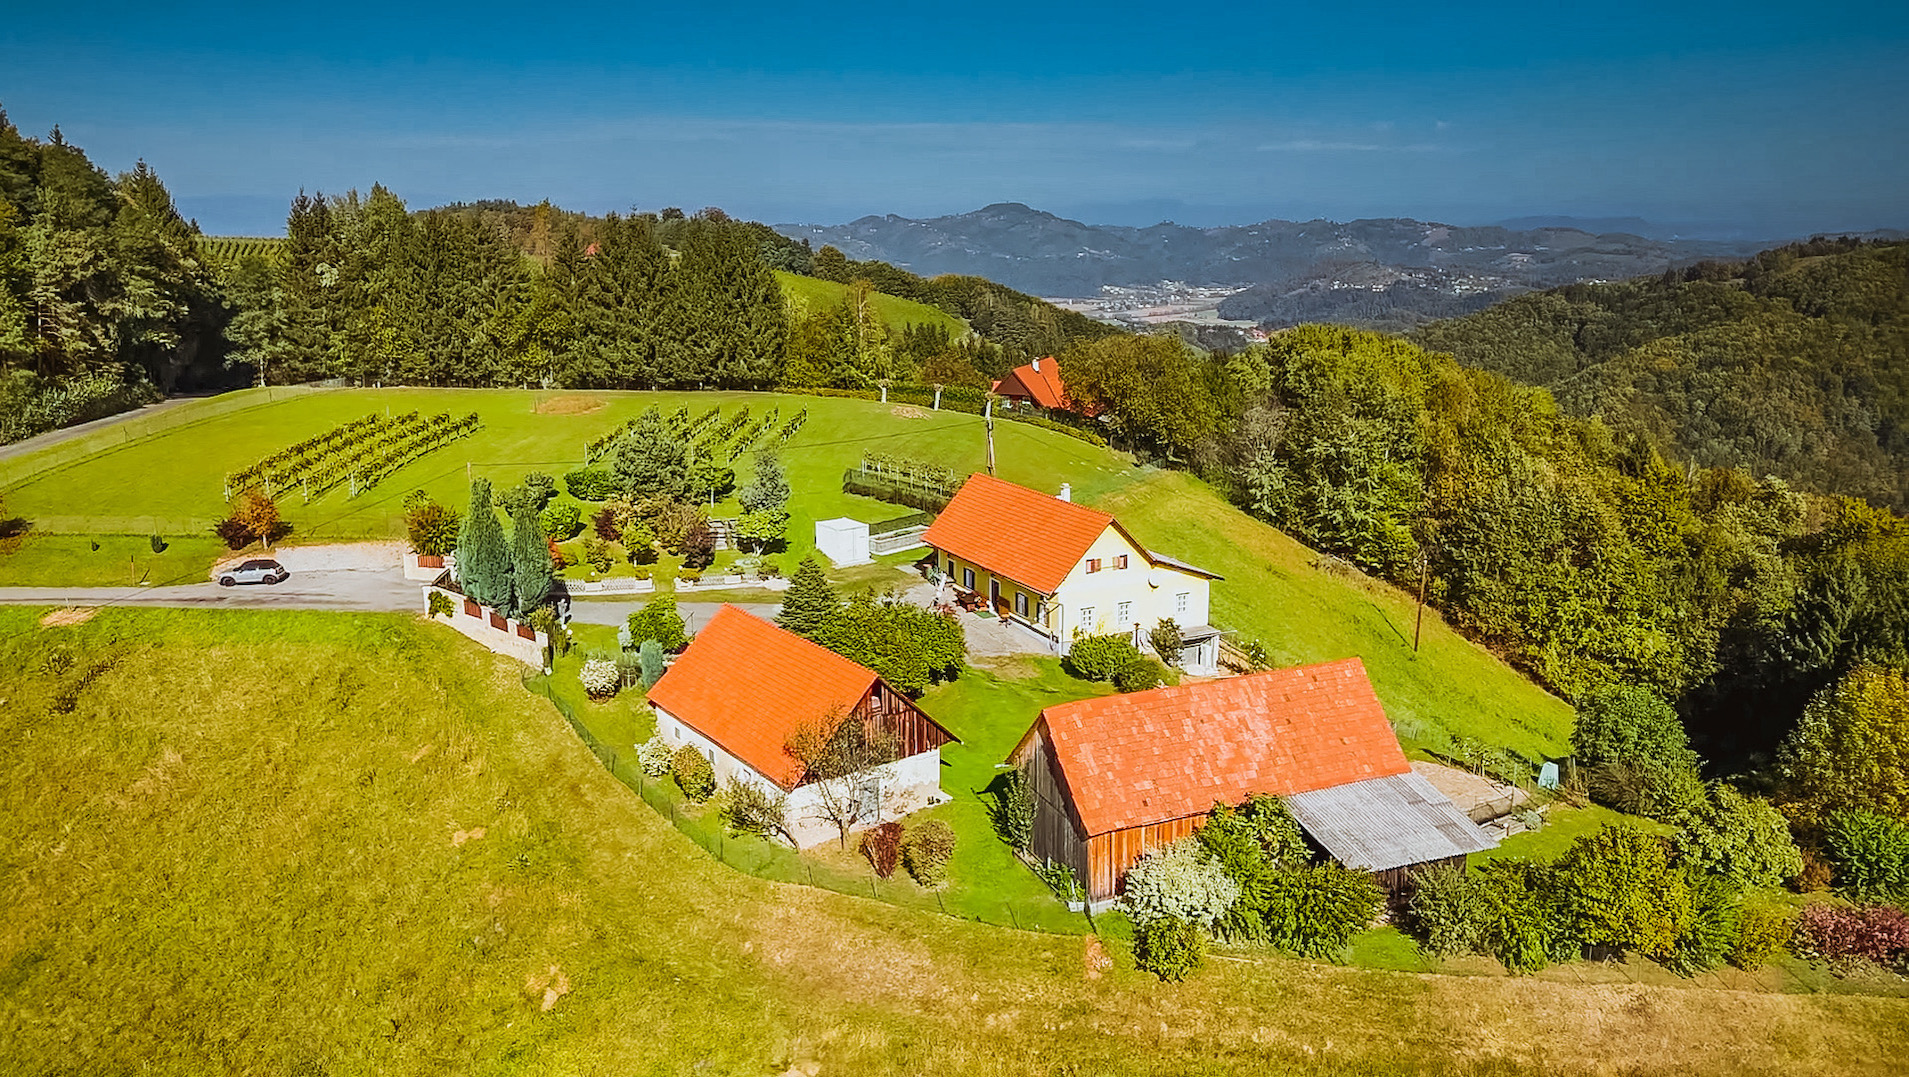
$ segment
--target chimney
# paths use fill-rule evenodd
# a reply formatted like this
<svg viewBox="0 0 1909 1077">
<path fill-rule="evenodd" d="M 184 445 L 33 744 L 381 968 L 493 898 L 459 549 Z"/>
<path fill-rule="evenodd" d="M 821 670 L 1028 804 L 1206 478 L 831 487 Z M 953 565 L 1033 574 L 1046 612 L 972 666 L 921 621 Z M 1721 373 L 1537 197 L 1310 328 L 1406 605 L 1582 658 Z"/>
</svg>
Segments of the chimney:
<svg viewBox="0 0 1909 1077">
<path fill-rule="evenodd" d="M 1037 357 L 1032 360 L 1031 365 L 1032 370 L 1037 373 L 1040 371 L 1041 358 Z"/>
<path fill-rule="evenodd" d="M 1071 502 L 1071 483 L 1062 482 L 1056 499 L 1066 502 Z"/>
</svg>

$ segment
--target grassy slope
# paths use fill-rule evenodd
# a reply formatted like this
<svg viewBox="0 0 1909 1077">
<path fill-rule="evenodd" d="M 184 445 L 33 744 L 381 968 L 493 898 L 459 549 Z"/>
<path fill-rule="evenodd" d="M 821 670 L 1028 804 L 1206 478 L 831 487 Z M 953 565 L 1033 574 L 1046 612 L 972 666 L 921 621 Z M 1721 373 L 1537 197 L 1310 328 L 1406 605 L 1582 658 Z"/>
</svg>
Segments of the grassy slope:
<svg viewBox="0 0 1909 1077">
<path fill-rule="evenodd" d="M 286 513 L 305 540 L 399 536 L 401 497 L 416 486 L 453 505 L 466 501 L 465 465 L 504 486 L 532 469 L 559 473 L 579 464 L 586 441 L 652 404 L 701 410 L 718 401 L 728 410 L 748 402 L 757 413 L 778 405 L 785 417 L 806 406 L 812 418 L 783 451 L 792 490 L 789 565 L 812 547 L 814 520 L 846 515 L 872 522 L 900 514 L 902 508 L 840 492 L 840 477 L 867 449 L 930 460 L 966 473 L 986 466 L 982 420 L 972 415 L 886 407 L 872 402 L 756 393 L 548 393 L 509 391 L 390 389 L 325 391 L 261 406 L 99 453 L 6 491 L 8 510 L 29 517 L 42 533 L 81 517 L 145 534 L 147 518 L 211 517 L 222 511 L 222 476 L 272 450 L 378 408 L 478 411 L 485 425 L 479 433 L 406 468 L 366 496 L 350 502 L 339 491 L 310 507 L 287 498 Z M 1364 581 L 1331 577 L 1311 567 L 1307 549 L 1231 507 L 1205 485 L 1182 473 L 1135 469 L 1124 458 L 1067 436 L 1006 421 L 995 426 L 1000 476 L 1045 491 L 1070 481 L 1078 499 L 1115 512 L 1148 544 L 1226 575 L 1212 592 L 1215 623 L 1263 640 L 1277 661 L 1298 663 L 1362 656 L 1393 719 L 1410 742 L 1438 746 L 1449 736 L 1470 736 L 1533 756 L 1560 754 L 1568 737 L 1569 709 L 1427 614 L 1423 652 L 1411 654 L 1412 608 L 1407 595 Z M 127 571 L 125 559 L 91 554 L 86 531 L 40 535 L 34 561 L 0 560 L 0 583 L 50 583 L 62 555 L 74 565 L 73 583 L 119 583 Z M 580 414 L 537 413 L 536 406 L 555 397 L 605 403 L 601 410 Z M 901 573 L 881 564 L 849 574 L 857 582 L 906 582 Z M 203 564 L 179 569 L 185 579 L 203 576 Z"/>
<path fill-rule="evenodd" d="M 1373 972 L 1285 961 L 1216 961 L 1185 985 L 1164 985 L 1133 971 L 1117 940 L 1113 972 L 1084 978 L 1081 939 L 1017 933 L 740 875 L 716 864 L 598 768 L 551 709 L 520 691 L 512 664 L 404 616 L 109 610 L 78 628 L 38 629 L 33 611 L 0 610 L 0 815 L 0 1000 L 0 1048 L 13 1072 L 576 1073 L 776 1073 L 814 1063 L 822 1074 L 1519 1072 L 1884 1073 L 1909 1049 L 1909 1006 L 1898 1000 Z M 114 660 L 61 714 L 60 688 L 107 655 Z M 64 647 L 76 664 L 64 674 L 46 656 Z"/>
<path fill-rule="evenodd" d="M 969 335 L 970 329 L 965 320 L 940 308 L 880 292 L 874 294 L 874 310 L 892 332 L 899 333 L 904 326 L 911 324 L 927 324 L 943 326 L 955 340 Z M 841 303 L 847 292 L 847 286 L 835 282 L 778 271 L 776 276 L 787 300 L 792 306 L 805 313 L 814 313 Z"/>
</svg>

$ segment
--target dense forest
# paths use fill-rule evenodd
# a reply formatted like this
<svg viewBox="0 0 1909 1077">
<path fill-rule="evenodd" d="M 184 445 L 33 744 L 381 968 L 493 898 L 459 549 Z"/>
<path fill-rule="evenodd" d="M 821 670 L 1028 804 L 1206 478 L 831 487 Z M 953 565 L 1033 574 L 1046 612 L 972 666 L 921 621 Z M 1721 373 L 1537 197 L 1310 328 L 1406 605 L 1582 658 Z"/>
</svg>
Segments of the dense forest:
<svg viewBox="0 0 1909 1077">
<path fill-rule="evenodd" d="M 1647 437 L 1562 413 L 1545 390 L 1522 386 L 1391 336 L 1309 325 L 1232 356 L 1199 355 L 1172 338 L 1126 336 L 1077 344 L 1059 358 L 1071 394 L 1102 411 L 1119 444 L 1197 471 L 1253 514 L 1376 576 L 1413 588 L 1425 570 L 1431 597 L 1450 621 L 1574 701 L 1615 686 L 1643 686 L 1680 705 L 1701 748 L 1715 760 L 1736 765 L 1764 762 L 1813 694 L 1864 662 L 1900 664 L 1909 659 L 1909 522 L 1855 498 L 1811 495 L 1739 468 L 1689 468 L 1665 457 Z"/>
<path fill-rule="evenodd" d="M 1909 244 L 1819 239 L 1764 252 L 1742 263 L 1708 263 L 1619 283 L 1574 285 L 1513 299 L 1484 311 L 1420 328 L 1413 337 L 1427 347 L 1450 352 L 1462 363 L 1550 389 L 1561 408 L 1576 416 L 1600 416 L 1616 430 L 1646 432 L 1676 457 L 1702 467 L 1744 467 L 1753 475 L 1775 474 L 1807 490 L 1859 496 L 1901 511 L 1909 508 Z"/>
</svg>

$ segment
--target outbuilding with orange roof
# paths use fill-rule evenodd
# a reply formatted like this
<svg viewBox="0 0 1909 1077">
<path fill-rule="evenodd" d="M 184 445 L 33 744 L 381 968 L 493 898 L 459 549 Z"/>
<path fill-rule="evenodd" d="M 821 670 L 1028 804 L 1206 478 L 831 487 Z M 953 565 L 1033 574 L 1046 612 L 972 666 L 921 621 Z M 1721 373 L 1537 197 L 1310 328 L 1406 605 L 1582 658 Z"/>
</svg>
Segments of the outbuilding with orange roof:
<svg viewBox="0 0 1909 1077">
<path fill-rule="evenodd" d="M 1410 767 L 1359 659 L 1352 659 L 1080 701 L 1046 708 L 1008 760 L 1024 772 L 1036 799 L 1031 857 L 1070 865 L 1095 903 L 1111 902 L 1121 890 L 1128 869 L 1144 854 L 1195 832 L 1216 804 L 1238 805 L 1259 794 L 1281 797 L 1307 834 L 1348 867 L 1373 871 L 1393 890 L 1426 865 L 1457 863 L 1495 844 L 1475 823 Z"/>
<path fill-rule="evenodd" d="M 673 747 L 691 746 L 710 759 L 718 784 L 736 779 L 785 798 L 785 822 L 796 845 L 806 847 L 838 836 L 837 824 L 821 810 L 818 788 L 786 746 L 804 726 L 859 721 L 883 728 L 900 748 L 897 760 L 850 779 L 858 789 L 851 829 L 862 829 L 947 799 L 940 789 L 940 746 L 957 739 L 873 671 L 732 605 L 723 605 L 647 694 L 657 716 L 658 733 Z"/>
</svg>

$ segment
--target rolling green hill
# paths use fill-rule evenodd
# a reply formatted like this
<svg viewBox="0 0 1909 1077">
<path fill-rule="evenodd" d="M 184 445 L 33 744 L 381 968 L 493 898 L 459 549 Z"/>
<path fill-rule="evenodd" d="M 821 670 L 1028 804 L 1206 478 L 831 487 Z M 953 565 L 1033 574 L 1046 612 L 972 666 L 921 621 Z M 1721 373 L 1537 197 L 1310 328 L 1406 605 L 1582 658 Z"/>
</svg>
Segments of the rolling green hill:
<svg viewBox="0 0 1909 1077">
<path fill-rule="evenodd" d="M 1859 1075 L 1890 1073 L 1906 1046 L 1903 999 L 1785 992 L 1740 972 L 1673 984 L 1644 967 L 1584 963 L 1514 980 L 1481 963 L 1448 975 L 1404 974 L 1228 952 L 1182 985 L 1134 971 L 1124 943 L 1110 931 L 1111 969 L 1089 965 L 1082 937 L 1014 931 L 741 874 L 714 860 L 603 770 L 548 704 L 523 692 L 514 664 L 411 616 L 105 609 L 81 625 L 46 627 L 33 609 L 0 611 L 0 850 L 7 914 L 0 927 L 0 1039 L 10 1073 L 207 1074 L 855 1074 L 1451 1074 L 1621 1073 Z"/>
<path fill-rule="evenodd" d="M 30 459 L 7 462 L 6 506 L 34 523 L 25 547 L 0 557 L 0 582 L 47 583 L 125 583 L 124 545 L 89 548 L 97 534 L 160 535 L 194 542 L 224 509 L 223 476 L 273 450 L 382 408 L 479 414 L 484 426 L 474 435 L 413 463 L 356 501 L 339 489 L 307 507 L 290 494 L 282 502 L 297 542 L 400 537 L 402 497 L 420 487 L 449 505 L 468 499 L 467 470 L 504 487 L 533 469 L 559 474 L 581 463 L 585 442 L 649 407 L 780 407 L 784 416 L 806 406 L 811 418 L 781 452 L 792 488 L 789 563 L 812 546 L 814 520 L 846 515 L 873 522 L 905 513 L 903 508 L 840 492 L 841 476 L 866 450 L 928 460 L 967 474 L 986 466 L 986 441 L 980 417 L 856 400 L 759 393 L 556 393 L 519 391 L 390 389 L 378 390 L 257 391 L 259 406 L 231 411 L 223 399 L 174 409 L 179 427 L 121 445 L 111 430 L 46 455 L 66 464 L 40 472 Z M 1069 481 L 1077 498 L 1119 513 L 1143 542 L 1226 575 L 1214 589 L 1215 623 L 1263 641 L 1278 661 L 1299 663 L 1362 655 L 1395 721 L 1412 744 L 1439 748 L 1465 736 L 1537 759 L 1566 751 L 1571 709 L 1427 614 L 1425 644 L 1416 658 L 1411 651 L 1412 605 L 1402 593 L 1359 577 L 1335 576 L 1313 566 L 1311 551 L 1226 503 L 1215 491 L 1184 473 L 1135 468 L 1129 458 L 1064 435 L 1024 424 L 999 423 L 995 437 L 1000 476 L 1045 491 Z M 214 550 L 207 545 L 200 564 L 167 566 L 184 579 L 202 578 Z M 859 571 L 858 579 L 905 580 L 899 573 Z M 214 413 L 195 423 L 193 407 Z"/>
<path fill-rule="evenodd" d="M 877 291 L 872 298 L 876 312 L 893 333 L 898 333 L 910 323 L 941 326 L 947 330 L 951 338 L 958 340 L 972 332 L 964 320 L 939 308 Z M 813 313 L 841 303 L 849 290 L 847 285 L 777 270 L 776 278 L 791 306 L 803 313 Z"/>
<path fill-rule="evenodd" d="M 1679 457 L 1705 467 L 1743 467 L 1757 478 L 1770 473 L 1817 492 L 1856 495 L 1901 511 L 1909 508 L 1909 243 L 1873 244 L 1828 240 L 1770 250 L 1742 264 L 1705 264 L 1663 275 L 1614 283 L 1575 285 L 1516 298 L 1479 313 L 1423 327 L 1413 335 L 1427 347 L 1449 352 L 1461 362 L 1551 390 L 1563 408 L 1580 416 L 1600 415 L 1617 427 L 1644 430 Z"/>
</svg>

